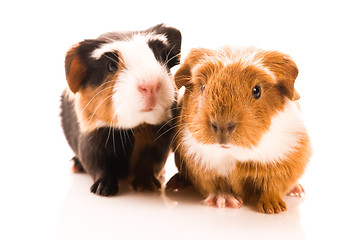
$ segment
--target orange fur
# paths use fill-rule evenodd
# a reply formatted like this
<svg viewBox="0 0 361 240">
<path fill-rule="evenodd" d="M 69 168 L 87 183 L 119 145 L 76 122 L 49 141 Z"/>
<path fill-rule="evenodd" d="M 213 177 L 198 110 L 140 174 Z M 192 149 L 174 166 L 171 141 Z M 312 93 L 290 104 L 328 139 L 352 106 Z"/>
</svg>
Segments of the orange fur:
<svg viewBox="0 0 361 240">
<path fill-rule="evenodd" d="M 117 120 L 113 110 L 113 102 L 111 97 L 113 94 L 113 89 L 117 75 L 115 75 L 110 78 L 106 79 L 102 85 L 98 87 L 87 87 L 79 90 L 76 95 L 76 111 L 81 129 L 85 132 L 90 132 L 98 127 L 99 122 L 106 123 L 110 126 L 114 125 Z"/>
<path fill-rule="evenodd" d="M 232 172 L 227 176 L 221 176 L 215 171 L 205 167 L 196 160 L 197 156 L 187 154 L 187 148 L 184 144 L 184 130 L 187 129 L 198 143 L 207 144 L 215 144 L 224 143 L 249 148 L 257 145 L 265 132 L 270 128 L 272 117 L 284 110 L 286 101 L 296 100 L 300 97 L 294 88 L 294 83 L 298 73 L 297 66 L 288 56 L 278 52 L 253 49 L 240 50 L 229 48 L 225 48 L 216 51 L 204 49 L 193 49 L 175 75 L 175 80 L 178 87 L 185 86 L 186 88 L 182 103 L 180 117 L 178 121 L 174 144 L 176 164 L 182 176 L 189 181 L 206 197 L 211 194 L 220 193 L 228 193 L 244 198 L 257 197 L 257 210 L 267 213 L 275 213 L 286 210 L 286 205 L 282 199 L 285 194 L 294 186 L 303 173 L 310 157 L 311 151 L 309 139 L 306 132 L 298 132 L 299 145 L 283 159 L 279 159 L 274 163 L 260 163 L 251 159 L 245 162 L 238 161 Z M 216 134 L 212 128 L 212 122 L 216 122 L 220 126 L 224 126 L 230 122 L 234 122 L 237 126 L 232 132 L 222 131 Z M 252 88 L 257 85 L 262 87 L 262 96 L 259 100 L 252 99 Z M 203 92 L 202 85 L 206 85 Z"/>
</svg>

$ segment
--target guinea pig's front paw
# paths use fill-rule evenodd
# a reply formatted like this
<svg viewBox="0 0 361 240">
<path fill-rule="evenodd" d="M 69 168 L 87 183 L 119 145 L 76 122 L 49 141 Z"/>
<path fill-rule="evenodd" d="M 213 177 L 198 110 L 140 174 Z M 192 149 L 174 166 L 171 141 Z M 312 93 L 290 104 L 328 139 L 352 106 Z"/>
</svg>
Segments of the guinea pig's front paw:
<svg viewBox="0 0 361 240">
<path fill-rule="evenodd" d="M 230 194 L 210 194 L 203 202 L 205 205 L 210 206 L 215 206 L 219 208 L 223 208 L 227 207 L 234 208 L 240 208 L 243 204 L 243 202 L 241 198 Z"/>
<path fill-rule="evenodd" d="M 257 206 L 257 208 L 260 212 L 269 214 L 278 213 L 282 212 L 287 210 L 287 206 L 285 202 L 279 196 L 267 195 L 262 195 L 258 201 Z"/>
<path fill-rule="evenodd" d="M 118 184 L 116 180 L 104 179 L 105 178 L 100 178 L 94 182 L 90 189 L 92 193 L 93 193 L 104 196 L 110 196 L 115 195 L 118 191 Z"/>
<path fill-rule="evenodd" d="M 161 188 L 161 184 L 159 180 L 153 176 L 149 177 L 137 177 L 132 181 L 131 185 L 134 190 L 139 191 L 143 191 L 147 190 L 152 191 L 160 190 Z"/>
</svg>

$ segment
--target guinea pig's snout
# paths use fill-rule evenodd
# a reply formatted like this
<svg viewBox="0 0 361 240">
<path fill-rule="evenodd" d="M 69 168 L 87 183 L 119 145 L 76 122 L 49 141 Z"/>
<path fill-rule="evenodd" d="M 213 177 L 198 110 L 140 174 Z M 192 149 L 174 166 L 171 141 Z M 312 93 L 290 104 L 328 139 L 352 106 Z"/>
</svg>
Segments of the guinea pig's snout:
<svg viewBox="0 0 361 240">
<path fill-rule="evenodd" d="M 229 134 L 231 134 L 235 129 L 237 125 L 237 123 L 233 121 L 225 122 L 221 122 L 213 120 L 212 122 L 211 120 L 211 127 L 216 136 L 217 137 L 220 144 L 226 144 L 228 141 Z"/>
<path fill-rule="evenodd" d="M 213 130 L 216 134 L 218 132 L 222 132 L 231 133 L 235 129 L 237 124 L 235 122 L 231 121 L 227 123 L 223 124 L 218 123 L 220 122 L 212 121 L 211 124 L 211 126 Z"/>
<path fill-rule="evenodd" d="M 152 111 L 155 106 L 157 101 L 156 100 L 158 94 L 161 87 L 160 81 L 156 83 L 148 84 L 142 84 L 138 86 L 138 90 L 141 94 L 145 101 L 145 105 L 143 110 L 141 111 L 146 112 Z"/>
</svg>

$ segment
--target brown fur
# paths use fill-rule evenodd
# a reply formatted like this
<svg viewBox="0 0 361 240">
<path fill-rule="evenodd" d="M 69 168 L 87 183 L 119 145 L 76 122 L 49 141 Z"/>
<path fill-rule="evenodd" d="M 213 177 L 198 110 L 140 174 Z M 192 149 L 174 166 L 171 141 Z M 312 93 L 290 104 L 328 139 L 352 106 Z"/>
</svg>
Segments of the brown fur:
<svg viewBox="0 0 361 240">
<path fill-rule="evenodd" d="M 158 161 L 162 161 L 162 164 L 155 165 L 145 162 L 142 163 L 142 150 L 146 148 L 150 148 L 154 149 L 154 152 L 161 152 L 162 148 L 169 143 L 165 142 L 165 138 L 160 138 L 159 127 L 155 127 L 148 124 L 144 124 L 134 129 L 134 140 L 135 138 L 133 152 L 131 158 L 131 170 L 138 167 L 145 168 L 155 168 L 151 170 L 153 170 L 156 175 L 155 177 L 162 183 L 164 183 L 164 169 L 163 169 L 166 158 L 159 158 L 159 160 L 154 155 L 154 161 Z M 134 176 L 140 178 L 143 176 Z M 169 152 L 166 155 L 168 156 Z"/>
<path fill-rule="evenodd" d="M 244 163 L 239 162 L 236 167 L 230 178 L 232 189 L 235 193 L 243 198 L 254 197 L 251 195 L 256 195 L 259 199 L 257 205 L 259 211 L 267 213 L 280 212 L 282 206 L 282 210 L 286 210 L 286 205 L 282 199 L 284 195 L 288 193 L 302 175 L 303 174 L 311 154 L 311 148 L 307 134 L 302 134 L 300 146 L 296 148 L 294 152 L 290 153 L 287 157 L 280 162 L 272 164 L 260 164 L 248 162 Z M 253 192 L 247 192 L 249 188 L 253 189 Z"/>
<path fill-rule="evenodd" d="M 272 117 L 278 112 L 284 110 L 286 99 L 296 100 L 300 97 L 294 88 L 294 83 L 298 73 L 297 66 L 288 56 L 278 52 L 248 49 L 244 52 L 229 48 L 225 48 L 217 51 L 202 49 L 193 49 L 175 75 L 177 87 L 184 85 L 186 89 L 183 100 L 181 114 L 178 122 L 174 145 L 176 164 L 183 179 L 187 179 L 206 197 L 213 193 L 228 193 L 244 198 L 256 197 L 258 200 L 257 207 L 259 211 L 267 213 L 275 213 L 286 210 L 286 205 L 282 198 L 294 185 L 303 173 L 310 157 L 311 150 L 308 136 L 306 132 L 301 132 L 297 135 L 299 139 L 299 146 L 284 159 L 272 164 L 258 163 L 250 159 L 246 162 L 237 162 L 233 171 L 228 177 L 220 176 L 216 172 L 201 165 L 191 156 L 187 155 L 187 150 L 183 143 L 183 132 L 185 125 L 197 142 L 204 144 L 216 144 L 223 143 L 250 148 L 257 145 L 264 133 L 269 129 Z M 222 131 L 215 133 L 212 129 L 212 122 L 216 122 L 220 126 L 225 126 L 230 122 L 236 122 L 236 127 L 233 132 Z M 257 85 L 261 86 L 262 97 L 256 101 L 252 96 L 252 88 Z M 253 54 L 254 58 L 248 61 L 244 60 Z M 202 85 L 206 86 L 202 93 Z"/>
<path fill-rule="evenodd" d="M 81 61 L 80 57 L 77 53 L 77 45 L 74 45 L 67 53 L 65 61 L 65 68 L 67 77 L 67 81 L 70 89 L 73 93 L 76 93 L 79 89 L 81 85 L 82 81 L 85 77 L 86 73 L 86 68 L 82 62 Z"/>
</svg>

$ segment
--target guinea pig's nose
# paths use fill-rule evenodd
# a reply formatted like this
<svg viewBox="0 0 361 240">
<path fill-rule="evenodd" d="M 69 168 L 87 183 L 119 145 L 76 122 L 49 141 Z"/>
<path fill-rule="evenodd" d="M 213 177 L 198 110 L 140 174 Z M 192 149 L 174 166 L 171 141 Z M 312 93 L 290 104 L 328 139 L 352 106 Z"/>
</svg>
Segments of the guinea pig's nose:
<svg viewBox="0 0 361 240">
<path fill-rule="evenodd" d="M 154 84 L 144 84 L 138 85 L 138 91 L 140 92 L 144 99 L 145 106 L 143 111 L 147 112 L 152 111 L 155 106 L 156 106 L 157 100 L 157 96 L 159 91 L 161 87 L 161 84 L 158 82 Z"/>
<path fill-rule="evenodd" d="M 216 121 L 212 121 L 211 124 L 211 126 L 214 132 L 216 133 L 221 132 L 221 133 L 227 131 L 225 132 L 229 133 L 233 132 L 236 127 L 237 124 L 235 122 L 231 121 L 224 124 L 220 124 L 220 123 Z"/>
<path fill-rule="evenodd" d="M 158 83 L 152 84 L 142 84 L 138 86 L 138 91 L 143 95 L 147 97 L 147 96 L 152 95 L 156 95 L 159 91 L 161 86 L 159 82 Z"/>
</svg>

